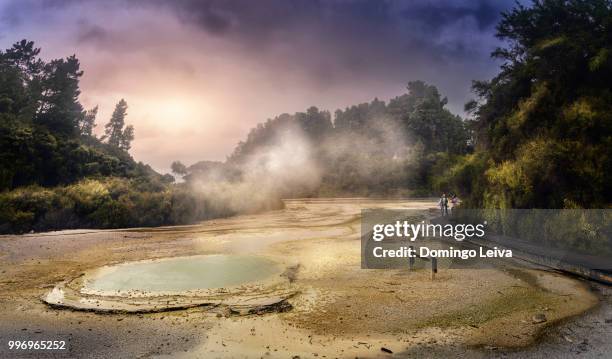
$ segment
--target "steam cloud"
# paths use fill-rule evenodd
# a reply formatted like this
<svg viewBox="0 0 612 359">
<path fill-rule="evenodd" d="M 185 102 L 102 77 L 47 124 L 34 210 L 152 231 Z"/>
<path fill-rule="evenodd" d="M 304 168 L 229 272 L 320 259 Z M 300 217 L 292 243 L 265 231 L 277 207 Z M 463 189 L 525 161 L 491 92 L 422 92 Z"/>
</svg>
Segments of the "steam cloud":
<svg viewBox="0 0 612 359">
<path fill-rule="evenodd" d="M 320 139 L 313 139 L 294 123 L 284 125 L 274 131 L 272 139 L 236 164 L 229 160 L 224 163 L 210 161 L 205 170 L 194 173 L 188 181 L 192 189 L 205 197 L 216 210 L 224 209 L 239 213 L 246 213 L 277 208 L 282 205 L 281 199 L 302 197 L 316 195 L 332 183 L 341 182 L 356 186 L 363 185 L 371 187 L 381 183 L 387 183 L 404 179 L 406 175 L 406 167 L 413 161 L 419 147 L 409 144 L 399 125 L 385 118 L 378 118 L 369 122 L 368 135 L 349 130 L 337 130 L 332 134 Z M 329 187 L 326 195 L 343 193 Z"/>
</svg>

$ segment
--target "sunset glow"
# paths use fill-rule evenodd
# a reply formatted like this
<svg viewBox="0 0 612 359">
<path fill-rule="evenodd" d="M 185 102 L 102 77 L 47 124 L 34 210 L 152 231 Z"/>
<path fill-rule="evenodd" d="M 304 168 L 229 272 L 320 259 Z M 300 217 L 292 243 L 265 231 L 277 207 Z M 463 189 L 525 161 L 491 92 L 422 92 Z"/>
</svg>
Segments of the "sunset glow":
<svg viewBox="0 0 612 359">
<path fill-rule="evenodd" d="M 410 14 L 426 5 L 416 2 L 371 2 L 371 11 L 347 2 L 330 2 L 323 6 L 305 1 L 303 11 L 294 11 L 290 1 L 273 1 L 268 4 L 222 2 L 212 8 L 196 2 L 114 1 L 103 2 L 75 2 L 51 1 L 44 7 L 29 1 L 0 1 L 0 11 L 11 15 L 0 20 L 0 46 L 6 48 L 25 36 L 42 48 L 42 58 L 54 58 L 76 53 L 84 73 L 81 83 L 81 101 L 88 108 L 99 106 L 96 133 L 100 135 L 117 101 L 123 97 L 129 105 L 127 122 L 134 125 L 136 135 L 130 154 L 165 173 L 174 159 L 188 163 L 202 159 L 223 160 L 256 124 L 285 112 L 294 113 L 315 105 L 330 111 L 375 98 L 388 99 L 403 91 L 408 81 L 418 79 L 437 85 L 449 98 L 449 107 L 458 112 L 470 97 L 469 86 L 472 79 L 485 78 L 496 68 L 487 55 L 497 44 L 491 33 L 498 10 L 513 3 L 485 4 L 450 3 L 439 7 L 453 17 L 453 21 L 443 22 Z M 363 9 L 377 16 L 364 16 Z"/>
</svg>

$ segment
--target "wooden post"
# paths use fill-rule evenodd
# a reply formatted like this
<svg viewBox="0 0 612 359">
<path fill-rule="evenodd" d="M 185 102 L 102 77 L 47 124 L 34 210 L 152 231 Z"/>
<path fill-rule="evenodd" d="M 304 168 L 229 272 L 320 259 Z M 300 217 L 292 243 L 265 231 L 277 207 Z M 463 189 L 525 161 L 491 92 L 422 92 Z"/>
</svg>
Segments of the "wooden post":
<svg viewBox="0 0 612 359">
<path fill-rule="evenodd" d="M 432 257 L 431 260 L 431 279 L 434 280 L 437 272 L 437 259 L 436 257 Z"/>
<path fill-rule="evenodd" d="M 414 269 L 415 259 L 412 255 L 410 258 L 409 256 L 409 270 L 412 271 Z M 414 252 L 414 246 L 409 246 L 409 250 L 411 254 L 412 253 Z"/>
</svg>

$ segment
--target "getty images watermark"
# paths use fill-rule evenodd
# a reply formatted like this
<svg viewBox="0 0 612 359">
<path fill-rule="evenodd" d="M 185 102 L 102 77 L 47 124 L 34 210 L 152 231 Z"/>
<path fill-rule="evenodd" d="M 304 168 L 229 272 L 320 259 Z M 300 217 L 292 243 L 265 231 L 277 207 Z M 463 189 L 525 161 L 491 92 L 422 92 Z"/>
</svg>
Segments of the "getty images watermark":
<svg viewBox="0 0 612 359">
<path fill-rule="evenodd" d="M 390 223 L 376 223 L 371 226 L 370 236 L 371 242 L 366 247 L 367 251 L 366 255 L 375 258 L 457 258 L 465 260 L 472 258 L 494 258 L 499 257 L 512 258 L 512 253 L 511 249 L 487 248 L 480 246 L 476 248 L 458 247 L 458 244 L 441 246 L 442 243 L 452 241 L 461 242 L 465 240 L 484 239 L 486 232 L 487 222 L 475 224 L 457 223 L 427 223 L 423 220 L 414 224 L 414 219 L 407 219 L 403 220 L 395 220 Z"/>
<path fill-rule="evenodd" d="M 565 210 L 524 209 L 497 210 L 457 210 L 448 216 L 441 217 L 436 213 L 412 210 L 367 209 L 362 211 L 361 236 L 361 267 L 371 269 L 402 268 L 415 263 L 414 259 L 435 260 L 441 267 L 466 268 L 486 268 L 488 262 L 507 261 L 517 256 L 552 265 L 559 263 L 575 263 L 586 269 L 612 270 L 612 210 Z"/>
<path fill-rule="evenodd" d="M 428 223 L 424 221 L 414 224 L 407 220 L 401 221 L 397 220 L 394 224 L 375 224 L 372 228 L 372 241 L 381 242 L 386 239 L 401 240 L 407 240 L 414 243 L 419 239 L 435 238 L 442 239 L 453 239 L 459 242 L 469 239 L 483 239 L 485 235 L 486 221 L 480 224 L 452 224 Z M 458 258 L 465 259 L 479 257 L 484 258 L 505 257 L 512 258 L 512 251 L 508 249 L 486 249 L 482 247 L 475 249 L 456 248 L 452 246 L 445 248 L 432 248 L 428 246 L 401 246 L 397 248 L 386 248 L 381 245 L 372 247 L 372 255 L 377 258 L 415 258 L 419 257 Z"/>
</svg>

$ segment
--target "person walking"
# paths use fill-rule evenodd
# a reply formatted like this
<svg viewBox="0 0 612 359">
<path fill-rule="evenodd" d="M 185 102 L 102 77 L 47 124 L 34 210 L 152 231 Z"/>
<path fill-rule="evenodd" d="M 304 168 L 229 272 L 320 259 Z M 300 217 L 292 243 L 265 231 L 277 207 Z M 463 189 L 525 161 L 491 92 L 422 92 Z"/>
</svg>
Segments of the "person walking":
<svg viewBox="0 0 612 359">
<path fill-rule="evenodd" d="M 451 199 L 450 213 L 452 214 L 456 206 L 458 206 L 459 202 L 460 202 L 458 197 L 454 194 L 453 194 L 451 198 Z"/>
<path fill-rule="evenodd" d="M 439 204 L 442 216 L 446 216 L 448 213 L 448 198 L 447 198 L 445 193 L 443 193 L 439 201 Z"/>
</svg>

